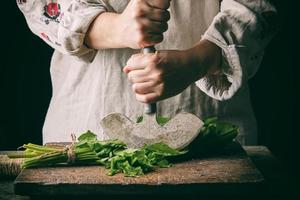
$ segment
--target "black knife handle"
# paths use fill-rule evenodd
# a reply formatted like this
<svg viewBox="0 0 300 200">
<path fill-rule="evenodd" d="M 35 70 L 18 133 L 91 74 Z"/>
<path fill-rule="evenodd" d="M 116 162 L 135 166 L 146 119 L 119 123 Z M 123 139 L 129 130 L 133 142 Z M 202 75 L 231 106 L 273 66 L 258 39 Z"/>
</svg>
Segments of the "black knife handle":
<svg viewBox="0 0 300 200">
<path fill-rule="evenodd" d="M 156 113 L 156 103 L 152 103 L 150 104 L 146 104 L 144 109 L 144 113 L 148 114 L 152 114 Z M 156 51 L 155 47 L 153 46 L 149 46 L 151 47 L 146 47 L 141 50 L 142 53 L 144 54 L 151 53 L 155 53 Z"/>
</svg>

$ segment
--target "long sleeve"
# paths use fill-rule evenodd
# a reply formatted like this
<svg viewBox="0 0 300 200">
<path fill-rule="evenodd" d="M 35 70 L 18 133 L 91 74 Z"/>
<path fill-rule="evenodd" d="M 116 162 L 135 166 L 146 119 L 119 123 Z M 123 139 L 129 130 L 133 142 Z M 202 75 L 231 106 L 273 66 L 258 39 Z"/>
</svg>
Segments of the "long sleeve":
<svg viewBox="0 0 300 200">
<path fill-rule="evenodd" d="M 85 36 L 90 24 L 95 18 L 97 16 L 107 10 L 101 0 L 17 0 L 18 6 L 24 15 L 31 31 L 42 39 L 53 48 L 64 54 L 72 55 L 84 60 L 90 61 L 94 58 L 96 51 L 87 47 L 84 43 Z"/>
<path fill-rule="evenodd" d="M 204 92 L 208 95 L 218 100 L 227 100 L 234 96 L 238 91 L 257 71 L 264 55 L 264 50 L 267 45 L 276 32 L 278 27 L 277 14 L 275 7 L 267 0 L 223 0 L 221 3 L 221 7 L 220 11 L 216 16 L 208 29 L 205 33 L 202 38 L 210 41 L 219 46 L 222 50 L 222 60 L 221 73 L 206 76 L 196 82 L 196 85 Z"/>
</svg>

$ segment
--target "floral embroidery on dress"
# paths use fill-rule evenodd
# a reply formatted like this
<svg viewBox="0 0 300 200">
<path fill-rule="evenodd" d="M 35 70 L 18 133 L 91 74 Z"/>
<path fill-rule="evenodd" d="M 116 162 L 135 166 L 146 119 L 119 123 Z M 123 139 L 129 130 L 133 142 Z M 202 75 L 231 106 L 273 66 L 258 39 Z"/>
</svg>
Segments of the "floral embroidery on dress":
<svg viewBox="0 0 300 200">
<path fill-rule="evenodd" d="M 47 25 L 52 21 L 59 23 L 61 19 L 60 14 L 61 16 L 61 9 L 60 4 L 57 3 L 53 1 L 44 6 L 44 12 L 42 17 L 42 21 L 44 21 Z"/>
</svg>

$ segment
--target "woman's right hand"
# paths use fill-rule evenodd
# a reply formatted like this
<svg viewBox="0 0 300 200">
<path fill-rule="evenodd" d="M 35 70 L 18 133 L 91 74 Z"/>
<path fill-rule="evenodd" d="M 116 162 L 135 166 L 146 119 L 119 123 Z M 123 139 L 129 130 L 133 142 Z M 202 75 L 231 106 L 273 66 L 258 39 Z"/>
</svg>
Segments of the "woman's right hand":
<svg viewBox="0 0 300 200">
<path fill-rule="evenodd" d="M 90 47 L 95 49 L 116 48 L 127 48 L 138 49 L 158 44 L 163 40 L 163 33 L 169 28 L 167 23 L 170 18 L 170 13 L 166 10 L 169 8 L 171 0 L 130 0 L 123 13 L 119 14 L 110 12 L 106 12 L 99 15 L 90 26 L 85 38 L 85 43 Z"/>
<path fill-rule="evenodd" d="M 134 49 L 138 49 L 146 47 L 155 45 L 163 41 L 163 33 L 169 28 L 167 23 L 170 18 L 170 14 L 167 10 L 170 5 L 170 0 L 131 0 L 127 6 L 123 13 L 118 16 L 119 26 L 120 39 L 121 45 Z"/>
</svg>

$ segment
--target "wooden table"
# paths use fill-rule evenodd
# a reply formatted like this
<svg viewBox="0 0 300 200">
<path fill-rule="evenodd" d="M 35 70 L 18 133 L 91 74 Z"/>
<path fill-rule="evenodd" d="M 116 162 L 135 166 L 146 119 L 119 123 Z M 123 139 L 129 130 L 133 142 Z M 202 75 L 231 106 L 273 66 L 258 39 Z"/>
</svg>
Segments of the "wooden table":
<svg viewBox="0 0 300 200">
<path fill-rule="evenodd" d="M 104 198 L 113 199 L 148 199 L 159 198 L 163 199 L 167 198 L 180 199 L 186 198 L 193 199 L 214 199 L 227 199 L 241 199 L 252 199 L 263 194 L 267 197 L 280 197 L 279 192 L 273 188 L 281 184 L 282 179 L 279 175 L 281 171 L 279 163 L 272 155 L 266 147 L 258 146 L 253 147 L 244 147 L 247 153 L 264 176 L 260 174 L 251 162 L 242 151 L 236 154 L 226 154 L 220 157 L 216 157 L 176 164 L 174 167 L 167 169 L 161 169 L 144 177 L 135 179 L 131 178 L 125 178 L 121 175 L 107 178 L 104 174 L 103 168 L 95 167 L 91 167 L 86 174 L 79 178 L 74 174 L 82 173 L 83 168 L 62 169 L 60 168 L 46 168 L 38 172 L 33 170 L 29 170 L 19 176 L 15 183 L 17 193 L 22 194 L 30 194 L 36 197 L 40 198 L 40 194 L 48 196 L 54 195 L 55 199 L 69 197 L 83 199 L 81 195 L 96 196 L 100 195 Z M 12 195 L 12 182 L 0 182 L 0 191 L 3 189 L 7 198 L 0 195 L 3 199 L 28 199 L 28 197 Z M 241 165 L 248 166 L 241 171 L 240 169 Z M 25 177 L 31 177 L 31 183 Z M 44 180 L 38 184 L 36 180 Z M 92 174 L 97 177 L 88 177 Z M 182 174 L 179 173 L 179 168 Z"/>
</svg>

